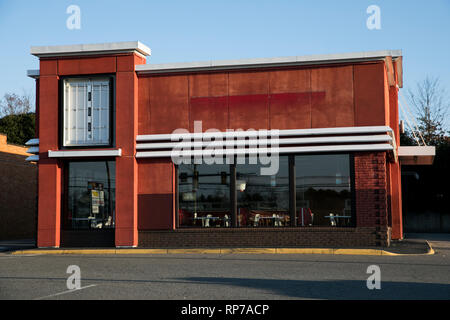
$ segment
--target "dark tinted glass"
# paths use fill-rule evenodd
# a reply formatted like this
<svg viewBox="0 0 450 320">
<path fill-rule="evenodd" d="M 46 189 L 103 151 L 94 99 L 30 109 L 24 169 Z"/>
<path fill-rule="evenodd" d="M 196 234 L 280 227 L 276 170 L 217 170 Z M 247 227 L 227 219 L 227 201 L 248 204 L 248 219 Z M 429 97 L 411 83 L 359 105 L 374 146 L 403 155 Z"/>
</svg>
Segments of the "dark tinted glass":
<svg viewBox="0 0 450 320">
<path fill-rule="evenodd" d="M 273 175 L 261 175 L 261 168 L 268 165 L 254 164 L 237 164 L 236 169 L 237 173 L 236 178 L 238 221 L 238 226 L 253 226 L 257 227 L 266 226 L 285 226 L 289 225 L 289 175 L 288 156 L 279 156 L 279 169 L 277 174 Z"/>
<path fill-rule="evenodd" d="M 179 200 L 179 222 L 180 226 L 204 227 L 228 227 L 231 225 L 230 202 L 230 182 L 229 165 L 211 165 L 203 164 L 199 165 L 191 164 L 181 164 L 178 168 Z"/>
<path fill-rule="evenodd" d="M 351 191 L 350 158 L 348 154 L 346 155 L 307 155 L 295 156 L 296 184 L 297 226 L 308 226 L 312 225 L 323 226 L 349 226 L 351 222 Z"/>
<path fill-rule="evenodd" d="M 94 162 L 69 162 L 67 165 L 67 185 L 66 189 L 67 195 L 67 200 L 64 217 L 63 221 L 66 229 L 91 229 L 114 228 L 115 222 L 115 161 L 96 161 Z"/>
</svg>

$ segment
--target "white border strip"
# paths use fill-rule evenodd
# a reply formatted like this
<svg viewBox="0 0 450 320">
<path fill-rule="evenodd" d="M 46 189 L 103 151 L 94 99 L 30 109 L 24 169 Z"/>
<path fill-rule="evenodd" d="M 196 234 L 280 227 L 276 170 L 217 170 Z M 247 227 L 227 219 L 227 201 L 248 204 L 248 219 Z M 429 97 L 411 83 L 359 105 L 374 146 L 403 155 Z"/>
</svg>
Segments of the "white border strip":
<svg viewBox="0 0 450 320">
<path fill-rule="evenodd" d="M 168 72 L 175 72 L 201 70 L 211 70 L 238 69 L 262 67 L 290 66 L 295 65 L 311 65 L 337 63 L 348 63 L 365 61 L 382 60 L 389 56 L 396 58 L 402 56 L 402 50 L 383 50 L 379 51 L 375 51 L 335 54 L 310 55 L 302 56 L 280 57 L 231 60 L 217 60 L 193 62 L 156 64 L 136 65 L 136 72 L 146 74 Z"/>
<path fill-rule="evenodd" d="M 190 150 L 168 151 L 159 151 L 137 152 L 136 158 L 162 158 L 176 156 L 184 156 L 182 157 L 209 155 L 217 156 L 236 155 L 247 155 L 268 154 L 274 151 L 270 148 L 254 148 L 254 149 L 208 150 Z M 347 145 L 325 146 L 295 147 L 282 147 L 277 150 L 279 154 L 292 153 L 340 152 L 361 151 L 387 151 L 395 149 L 391 144 L 369 144 L 367 145 Z"/>
<path fill-rule="evenodd" d="M 57 158 L 80 157 L 119 157 L 122 155 L 122 151 L 119 147 L 119 149 L 111 150 L 81 150 L 59 151 L 53 151 L 49 150 L 48 153 L 49 158 Z"/>
<path fill-rule="evenodd" d="M 252 140 L 227 140 L 211 141 L 175 142 L 149 143 L 138 143 L 136 148 L 139 150 L 163 149 L 174 148 L 189 148 L 212 147 L 235 147 L 233 146 L 242 147 L 249 146 L 270 145 L 273 141 L 269 139 L 254 139 Z M 389 135 L 366 135 L 362 136 L 338 136 L 314 138 L 287 138 L 278 140 L 278 145 L 284 145 L 321 144 L 352 143 L 362 143 L 385 142 L 392 142 L 392 137 Z"/>
<path fill-rule="evenodd" d="M 277 130 L 247 131 L 240 131 L 220 132 L 221 137 L 226 138 L 252 138 L 256 138 L 260 136 L 262 131 L 269 136 L 275 135 L 280 137 L 287 136 L 304 136 L 350 134 L 364 134 L 387 133 L 391 133 L 392 129 L 388 126 L 362 126 L 360 127 L 346 127 L 328 128 L 306 129 Z M 195 139 L 214 138 L 219 132 L 205 132 L 203 133 L 165 134 L 143 135 L 138 135 L 136 139 L 137 142 L 168 140 L 175 141 L 181 139 Z"/>
</svg>

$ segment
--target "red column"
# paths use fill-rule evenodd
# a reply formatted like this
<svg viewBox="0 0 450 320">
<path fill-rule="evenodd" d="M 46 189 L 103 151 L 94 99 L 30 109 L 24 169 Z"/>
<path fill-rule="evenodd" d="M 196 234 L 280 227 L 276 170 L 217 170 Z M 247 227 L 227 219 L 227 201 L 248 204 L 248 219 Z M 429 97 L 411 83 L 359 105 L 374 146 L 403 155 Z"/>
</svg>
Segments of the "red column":
<svg viewBox="0 0 450 320">
<path fill-rule="evenodd" d="M 400 161 L 395 162 L 397 163 L 390 163 L 390 169 L 391 197 L 391 210 L 392 230 L 391 235 L 392 239 L 403 239 L 402 212 L 401 171 Z M 395 86 L 391 86 L 389 94 L 390 100 L 390 125 L 394 132 L 397 148 L 397 153 L 400 142 L 399 121 L 398 98 L 398 90 Z"/>
<path fill-rule="evenodd" d="M 391 236 L 393 240 L 403 239 L 402 211 L 401 183 L 401 167 L 399 162 L 391 164 L 391 184 L 392 188 L 391 201 L 392 228 Z"/>
<path fill-rule="evenodd" d="M 56 62 L 50 61 L 41 61 L 41 74 L 39 82 L 39 111 L 41 115 L 39 118 L 39 155 L 38 170 L 39 182 L 38 205 L 38 224 L 37 247 L 59 247 L 60 243 L 61 186 L 61 169 L 57 160 L 52 159 L 48 159 L 48 150 L 58 150 L 58 77 L 55 70 L 50 71 L 48 67 Z"/>
<path fill-rule="evenodd" d="M 61 201 L 60 197 L 61 191 L 61 169 L 56 160 L 47 159 L 43 160 L 39 159 L 39 166 L 38 174 L 39 180 L 39 190 L 38 209 L 39 215 L 38 220 L 38 224 L 37 247 L 60 247 L 60 225 Z"/>
<path fill-rule="evenodd" d="M 136 140 L 138 125 L 138 80 L 134 68 L 135 61 L 129 57 L 118 57 L 116 79 L 116 146 L 122 149 L 122 156 L 116 159 L 116 226 L 115 241 L 116 247 L 136 247 L 138 243 L 137 212 L 137 163 L 135 158 L 136 146 Z"/>
</svg>

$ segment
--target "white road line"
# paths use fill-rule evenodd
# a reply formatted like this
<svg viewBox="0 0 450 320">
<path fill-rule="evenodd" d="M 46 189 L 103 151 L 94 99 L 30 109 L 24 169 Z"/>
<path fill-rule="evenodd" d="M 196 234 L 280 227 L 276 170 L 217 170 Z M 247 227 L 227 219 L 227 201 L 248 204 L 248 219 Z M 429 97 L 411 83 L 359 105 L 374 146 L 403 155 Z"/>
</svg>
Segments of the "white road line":
<svg viewBox="0 0 450 320">
<path fill-rule="evenodd" d="M 46 296 L 33 299 L 34 300 L 40 300 L 44 299 L 61 295 L 78 291 L 91 287 L 97 286 L 96 284 L 92 284 L 92 285 L 87 286 L 79 288 L 80 289 L 75 289 L 69 290 L 62 292 L 51 295 Z"/>
</svg>

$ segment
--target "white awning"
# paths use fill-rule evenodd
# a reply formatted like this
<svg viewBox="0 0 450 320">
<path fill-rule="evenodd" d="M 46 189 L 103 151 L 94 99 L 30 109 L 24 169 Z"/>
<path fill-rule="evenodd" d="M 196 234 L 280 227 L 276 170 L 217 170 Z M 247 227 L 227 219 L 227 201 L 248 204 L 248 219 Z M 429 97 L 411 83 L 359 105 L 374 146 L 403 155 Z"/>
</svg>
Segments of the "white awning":
<svg viewBox="0 0 450 320">
<path fill-rule="evenodd" d="M 399 146 L 398 151 L 398 155 L 401 165 L 432 165 L 436 152 L 434 146 Z"/>
</svg>

